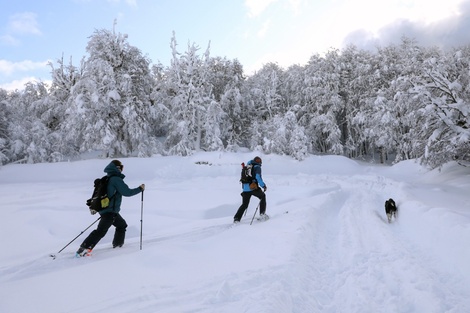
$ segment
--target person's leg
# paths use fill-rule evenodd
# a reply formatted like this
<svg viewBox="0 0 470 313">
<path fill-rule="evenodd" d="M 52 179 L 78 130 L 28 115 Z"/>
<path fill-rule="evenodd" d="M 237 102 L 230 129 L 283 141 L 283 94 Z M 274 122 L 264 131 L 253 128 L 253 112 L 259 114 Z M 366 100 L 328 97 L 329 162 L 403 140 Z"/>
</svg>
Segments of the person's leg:
<svg viewBox="0 0 470 313">
<path fill-rule="evenodd" d="M 112 243 L 113 247 L 120 247 L 124 244 L 125 238 L 125 234 L 127 226 L 128 226 L 126 222 L 122 217 L 120 214 L 116 214 L 113 225 L 116 227 L 114 236 L 113 241 Z"/>
<path fill-rule="evenodd" d="M 106 213 L 102 215 L 101 214 L 101 218 L 97 227 L 97 229 L 93 230 L 89 235 L 83 242 L 80 247 L 86 249 L 93 249 L 96 244 L 105 236 L 108 230 L 111 226 L 113 223 L 114 218 L 114 214 L 112 213 Z"/>
<path fill-rule="evenodd" d="M 242 199 L 242 203 L 238 210 L 237 211 L 234 217 L 234 221 L 240 221 L 246 209 L 248 208 L 250 200 L 252 193 L 250 192 L 243 192 L 241 193 Z"/>
<path fill-rule="evenodd" d="M 252 192 L 253 196 L 254 196 L 260 199 L 260 215 L 265 214 L 266 210 L 266 204 L 267 206 L 266 200 L 266 196 L 264 192 L 260 189 L 258 189 Z"/>
</svg>

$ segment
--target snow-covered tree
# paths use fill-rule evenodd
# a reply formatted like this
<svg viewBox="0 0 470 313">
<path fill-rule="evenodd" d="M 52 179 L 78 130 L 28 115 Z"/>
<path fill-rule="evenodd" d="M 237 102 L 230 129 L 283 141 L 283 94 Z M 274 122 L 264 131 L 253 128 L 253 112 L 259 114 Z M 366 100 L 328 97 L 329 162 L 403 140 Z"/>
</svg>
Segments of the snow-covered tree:
<svg viewBox="0 0 470 313">
<path fill-rule="evenodd" d="M 75 146 L 68 141 L 64 139 L 65 135 L 62 131 L 67 121 L 67 115 L 66 113 L 71 102 L 70 100 L 71 92 L 73 87 L 79 79 L 81 70 L 72 64 L 72 58 L 70 58 L 69 64 L 65 66 L 63 57 L 57 61 L 58 67 L 56 68 L 53 63 L 48 63 L 51 68 L 52 82 L 47 96 L 42 100 L 42 111 L 40 117 L 42 121 L 50 131 L 49 137 L 49 141 L 52 151 L 52 157 L 53 161 L 60 161 L 66 156 L 71 156 L 77 153 Z"/>
<path fill-rule="evenodd" d="M 304 127 L 306 136 L 309 138 L 309 150 L 313 152 L 324 153 L 343 154 L 343 146 L 341 142 L 341 133 L 337 121 L 337 117 L 342 108 L 342 100 L 339 94 L 339 84 L 340 80 L 339 65 L 337 61 L 338 55 L 338 51 L 330 51 L 325 59 L 317 55 L 311 57 L 306 67 L 305 72 L 303 95 L 303 104 L 298 112 L 299 125 Z"/>
<path fill-rule="evenodd" d="M 426 144 L 423 162 L 433 168 L 438 167 L 451 160 L 456 160 L 466 162 L 470 161 L 470 47 L 462 47 L 442 55 L 441 59 L 430 57 L 425 62 L 425 71 L 430 82 L 425 86 L 426 90 L 425 106 L 423 110 L 423 119 L 425 127 L 421 129 L 420 135 L 424 137 Z"/>
<path fill-rule="evenodd" d="M 240 93 L 244 81 L 243 72 L 243 68 L 238 60 L 228 60 L 224 58 L 217 57 L 213 58 L 212 57 L 207 60 L 206 69 L 207 82 L 210 89 L 210 96 L 219 103 L 220 111 L 219 109 L 220 116 L 213 116 L 214 112 L 207 112 L 212 118 L 220 121 L 220 132 L 219 136 L 222 141 L 223 146 L 231 150 L 235 150 L 241 145 L 242 127 L 240 123 L 243 119 L 243 100 Z M 212 135 L 208 132 L 207 126 L 205 134 Z M 214 101 L 212 101 L 211 106 L 213 105 Z"/>
<path fill-rule="evenodd" d="M 249 132 L 249 114 L 245 108 L 242 95 L 239 87 L 230 85 L 227 88 L 221 99 L 220 103 L 221 107 L 225 114 L 225 127 L 222 128 L 221 138 L 225 144 L 226 149 L 230 151 L 236 151 L 237 149 L 245 144 L 245 137 Z"/>
<path fill-rule="evenodd" d="M 218 63 L 217 70 L 222 70 L 223 75 L 214 76 L 218 79 L 214 82 L 217 87 L 213 90 L 223 90 L 219 100 L 220 106 L 224 113 L 223 122 L 223 126 L 221 129 L 221 138 L 226 148 L 231 151 L 235 151 L 240 147 L 246 145 L 245 138 L 249 131 L 249 113 L 245 106 L 245 102 L 242 95 L 244 82 L 243 67 L 236 59 L 232 62 L 226 61 L 222 64 Z M 218 98 L 216 92 L 213 97 Z"/>
<path fill-rule="evenodd" d="M 83 72 L 71 92 L 71 105 L 67 112 L 70 121 L 64 127 L 68 138 L 74 141 L 80 151 L 97 150 L 104 150 L 107 156 L 126 156 L 136 154 L 140 156 L 148 156 L 156 152 L 156 145 L 155 138 L 150 135 L 150 128 L 157 114 L 156 109 L 151 104 L 150 97 L 153 81 L 149 66 L 150 62 L 137 48 L 130 45 L 127 40 L 127 35 L 117 34 L 107 30 L 97 30 L 91 37 L 87 47 L 88 57 L 83 64 Z"/>
<path fill-rule="evenodd" d="M 248 131 L 246 141 L 250 149 L 257 149 L 258 146 L 266 146 L 266 141 L 270 139 L 270 125 L 273 119 L 278 115 L 284 113 L 283 108 L 284 102 L 281 93 L 282 78 L 283 70 L 275 63 L 268 63 L 253 75 L 247 78 L 243 90 L 244 101 L 247 115 L 244 115 L 249 122 Z"/>
<path fill-rule="evenodd" d="M 280 87 L 280 93 L 283 99 L 283 112 L 291 111 L 293 107 L 297 107 L 297 111 L 299 107 L 303 105 L 304 101 L 303 92 L 305 85 L 304 86 L 306 70 L 304 66 L 294 65 L 289 67 L 286 71 L 283 76 L 283 83 Z"/>
<path fill-rule="evenodd" d="M 167 105 L 170 101 L 167 99 L 171 97 L 166 91 L 167 82 L 166 71 L 165 67 L 161 63 L 157 63 L 152 66 L 152 70 L 154 83 L 152 91 L 150 95 L 150 99 L 151 105 L 155 108 L 156 112 L 156 117 L 152 125 L 150 125 L 151 129 L 151 135 L 156 138 L 165 138 L 167 135 L 169 126 L 169 122 L 171 118 L 171 113 Z M 163 146 L 159 150 L 163 151 Z"/>
<path fill-rule="evenodd" d="M 219 151 L 225 149 L 222 141 L 222 132 L 221 130 L 223 126 L 224 116 L 225 115 L 220 105 L 216 100 L 212 100 L 207 108 L 205 116 L 204 131 L 204 135 L 203 139 L 204 147 L 209 151 Z"/>
<path fill-rule="evenodd" d="M 9 145 L 9 131 L 8 133 L 9 125 L 9 119 L 10 121 L 9 114 L 10 108 L 8 104 L 9 102 L 8 95 L 7 91 L 0 88 L 0 166 L 6 163 L 9 159 L 8 155 Z"/>
<path fill-rule="evenodd" d="M 256 112 L 256 114 L 266 120 L 272 118 L 278 114 L 285 112 L 283 109 L 283 99 L 281 94 L 281 90 L 283 74 L 282 68 L 277 63 L 267 63 L 258 71 L 248 79 L 250 82 L 250 87 L 251 99 L 253 102 L 253 108 Z"/>
<path fill-rule="evenodd" d="M 340 78 L 339 94 L 342 100 L 342 104 L 340 109 L 336 114 L 341 133 L 341 142 L 344 147 L 344 155 L 351 157 L 361 157 L 369 154 L 369 148 L 370 144 L 365 135 L 366 122 L 360 117 L 370 102 L 377 92 L 376 84 L 377 80 L 374 74 L 376 71 L 376 63 L 371 53 L 367 51 L 357 49 L 354 45 L 344 48 L 339 58 L 335 58 L 339 68 Z"/>
<path fill-rule="evenodd" d="M 288 111 L 283 117 L 279 116 L 274 117 L 269 126 L 270 137 L 265 139 L 263 146 L 263 151 L 266 153 L 273 153 L 283 155 L 289 155 L 299 160 L 304 159 L 308 154 L 308 139 L 304 132 L 303 127 L 298 125 L 296 117 L 293 111 Z"/>
<path fill-rule="evenodd" d="M 422 48 L 413 40 L 404 37 L 401 44 L 378 48 L 377 53 L 362 51 L 351 45 L 345 49 L 328 51 L 324 56 L 313 55 L 305 66 L 294 65 L 284 70 L 275 63 L 266 64 L 255 74 L 245 78 L 242 65 L 236 60 L 209 56 L 209 48 L 200 56 L 198 46 L 188 43 L 187 52 L 179 54 L 174 33 L 170 45 L 173 56 L 169 68 L 157 63 L 149 70 L 150 62 L 138 49 L 127 43 L 127 36 L 104 30 L 97 30 L 87 45 L 88 57 L 82 59 L 79 67 L 64 64 L 62 57 L 52 69 L 52 85 L 48 91 L 44 83 L 29 83 L 23 91 L 10 92 L 0 91 L 0 164 L 20 160 L 31 162 L 57 161 L 66 156 L 90 150 L 103 150 L 107 156 L 131 155 L 146 156 L 165 150 L 169 154 L 188 155 L 197 150 L 237 150 L 241 147 L 272 153 L 285 154 L 302 160 L 308 152 L 341 154 L 351 157 L 368 157 L 380 151 L 382 160 L 390 154 L 395 154 L 395 161 L 418 158 L 433 169 L 451 160 L 468 163 L 470 157 L 469 122 L 470 84 L 470 47 L 458 47 L 447 53 L 435 48 Z"/>
<path fill-rule="evenodd" d="M 364 134 L 370 143 L 371 147 L 372 153 L 379 152 L 381 164 L 388 158 L 388 153 L 396 153 L 398 141 L 400 129 L 397 129 L 400 113 L 396 112 L 395 101 L 406 91 L 400 87 L 405 85 L 405 81 L 401 76 L 406 65 L 401 55 L 399 47 L 395 46 L 390 46 L 383 48 L 379 47 L 376 57 L 377 69 L 373 76 L 376 81 L 376 94 L 370 98 L 365 107 L 355 118 L 365 124 Z"/>
<path fill-rule="evenodd" d="M 423 75 L 423 62 L 425 55 L 433 52 L 421 48 L 412 40 L 404 38 L 399 46 L 391 46 L 380 49 L 376 59 L 378 68 L 374 76 L 376 80 L 377 92 L 361 117 L 365 120 L 367 127 L 366 134 L 373 146 L 379 149 L 382 160 L 386 158 L 388 153 L 396 153 L 395 162 L 406 159 L 416 158 L 422 156 L 423 150 L 423 141 L 419 139 L 419 130 L 422 126 L 422 117 L 424 104 L 426 80 Z"/>
<path fill-rule="evenodd" d="M 165 143 L 170 154 L 183 155 L 188 155 L 204 147 L 205 126 L 207 123 L 207 109 L 214 99 L 211 95 L 211 87 L 208 81 L 207 68 L 209 57 L 209 46 L 202 57 L 197 54 L 199 47 L 194 44 L 190 45 L 189 42 L 187 51 L 181 55 L 177 50 L 177 43 L 174 33 L 171 42 L 171 47 L 173 56 L 170 67 L 167 74 L 167 82 L 166 91 L 169 95 L 169 103 L 167 104 L 171 113 L 168 136 Z M 213 135 L 209 133 L 208 143 L 214 145 Z"/>
<path fill-rule="evenodd" d="M 42 121 L 41 116 L 45 109 L 44 100 L 47 96 L 47 89 L 44 83 L 26 83 L 24 91 L 12 93 L 10 100 L 11 115 L 8 130 L 10 142 L 9 144 L 11 161 L 23 160 L 29 163 L 45 162 L 56 161 L 53 157 L 52 141 L 50 137 L 50 131 Z"/>
</svg>

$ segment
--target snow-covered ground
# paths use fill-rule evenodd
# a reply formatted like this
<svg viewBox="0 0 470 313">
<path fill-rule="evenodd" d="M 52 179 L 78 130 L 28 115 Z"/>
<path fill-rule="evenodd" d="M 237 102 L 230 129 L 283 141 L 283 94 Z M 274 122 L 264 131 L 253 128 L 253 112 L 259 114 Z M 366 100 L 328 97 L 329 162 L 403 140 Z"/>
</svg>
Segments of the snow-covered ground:
<svg viewBox="0 0 470 313">
<path fill-rule="evenodd" d="M 411 161 L 391 166 L 373 165 L 333 156 L 313 156 L 301 162 L 283 156 L 263 155 L 263 176 L 268 186 L 267 196 L 269 221 L 250 223 L 258 202 L 255 197 L 240 225 L 232 226 L 233 216 L 241 202 L 239 182 L 240 164 L 254 157 L 254 153 L 198 153 L 190 157 L 165 157 L 121 159 L 125 166 L 126 181 L 131 188 L 146 183 L 143 201 L 140 195 L 123 199 L 122 214 L 129 225 L 126 243 L 121 249 L 111 249 L 112 229 L 94 250 L 92 257 L 76 259 L 73 253 L 96 224 L 53 259 L 48 254 L 56 253 L 98 218 L 88 212 L 85 201 L 90 195 L 94 178 L 101 176 L 109 160 L 97 159 L 52 164 L 12 165 L 0 167 L 0 232 L 2 247 L 0 258 L 0 312 L 13 313 L 166 312 L 260 313 L 363 312 L 439 312 L 470 313 L 470 169 L 450 163 L 440 171 L 428 171 Z M 386 220 L 383 203 L 389 198 L 395 199 L 399 208 L 399 218 L 390 224 Z M 141 225 L 143 229 L 142 251 L 140 247 Z"/>
</svg>

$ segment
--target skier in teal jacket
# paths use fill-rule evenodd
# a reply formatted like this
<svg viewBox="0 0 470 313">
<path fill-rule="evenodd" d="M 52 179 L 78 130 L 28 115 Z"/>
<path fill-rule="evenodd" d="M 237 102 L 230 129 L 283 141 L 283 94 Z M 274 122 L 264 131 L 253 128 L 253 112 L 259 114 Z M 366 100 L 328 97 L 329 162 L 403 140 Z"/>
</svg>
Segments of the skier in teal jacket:
<svg viewBox="0 0 470 313">
<path fill-rule="evenodd" d="M 111 226 L 115 226 L 115 232 L 112 244 L 113 248 L 120 247 L 124 244 L 126 228 L 128 226 L 126 222 L 119 213 L 121 208 L 122 196 L 130 197 L 144 191 L 146 185 L 142 184 L 138 187 L 131 189 L 124 181 L 125 175 L 122 173 L 124 166 L 119 160 L 113 160 L 106 166 L 104 170 L 109 178 L 108 182 L 107 193 L 109 195 L 110 201 L 108 208 L 100 211 L 101 218 L 96 230 L 92 231 L 89 236 L 85 239 L 76 253 L 77 258 L 78 257 L 92 254 L 91 251 L 100 240 L 104 237 Z"/>
</svg>

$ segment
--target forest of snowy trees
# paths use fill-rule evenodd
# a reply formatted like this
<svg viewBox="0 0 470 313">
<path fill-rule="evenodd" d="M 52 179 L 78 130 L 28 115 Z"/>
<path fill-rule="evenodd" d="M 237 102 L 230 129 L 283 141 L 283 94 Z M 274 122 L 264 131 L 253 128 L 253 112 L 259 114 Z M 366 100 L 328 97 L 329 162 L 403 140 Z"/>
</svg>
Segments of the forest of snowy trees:
<svg viewBox="0 0 470 313">
<path fill-rule="evenodd" d="M 470 161 L 470 45 L 446 49 L 421 47 L 413 40 L 404 37 L 401 44 L 377 48 L 375 52 L 360 50 L 352 45 L 342 50 L 332 50 L 323 55 L 314 54 L 305 66 L 294 65 L 285 70 L 274 63 L 265 64 L 259 71 L 247 77 L 239 61 L 210 56 L 210 47 L 202 51 L 197 45 L 188 43 L 184 52 L 180 51 L 174 33 L 170 45 L 172 56 L 171 65 L 154 64 L 137 48 L 130 45 L 125 35 L 106 30 L 95 30 L 86 47 L 87 54 L 77 66 L 62 59 L 51 65 L 52 84 L 28 83 L 22 91 L 0 90 L 0 165 L 15 162 L 56 162 L 90 151 L 102 151 L 106 157 L 166 155 L 189 155 L 194 151 L 236 151 L 241 148 L 288 155 L 301 160 L 309 154 L 335 154 L 355 158 L 398 161 L 406 159 L 417 159 L 433 169 L 453 159 L 463 163 Z"/>
</svg>

